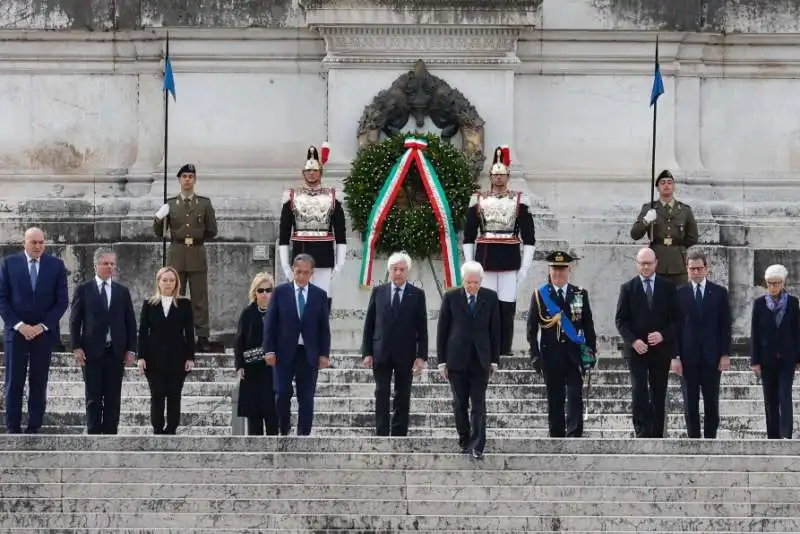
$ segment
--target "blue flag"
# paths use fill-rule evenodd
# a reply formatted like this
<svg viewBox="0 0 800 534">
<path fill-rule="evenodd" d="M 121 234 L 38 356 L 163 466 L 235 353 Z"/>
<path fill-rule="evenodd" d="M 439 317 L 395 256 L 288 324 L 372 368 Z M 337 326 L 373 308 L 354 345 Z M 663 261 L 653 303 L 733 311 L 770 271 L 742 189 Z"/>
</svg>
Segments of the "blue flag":
<svg viewBox="0 0 800 534">
<path fill-rule="evenodd" d="M 658 61 L 658 57 L 656 55 L 655 70 L 654 79 L 652 88 L 651 92 L 650 103 L 650 108 L 656 103 L 658 99 L 664 92 L 664 88 L 662 76 L 660 70 L 660 66 Z"/>
<path fill-rule="evenodd" d="M 169 92 L 173 96 L 173 100 L 177 101 L 176 100 L 176 92 L 174 76 L 169 56 L 167 55 L 165 58 L 164 76 L 163 85 L 163 90 Z"/>
</svg>

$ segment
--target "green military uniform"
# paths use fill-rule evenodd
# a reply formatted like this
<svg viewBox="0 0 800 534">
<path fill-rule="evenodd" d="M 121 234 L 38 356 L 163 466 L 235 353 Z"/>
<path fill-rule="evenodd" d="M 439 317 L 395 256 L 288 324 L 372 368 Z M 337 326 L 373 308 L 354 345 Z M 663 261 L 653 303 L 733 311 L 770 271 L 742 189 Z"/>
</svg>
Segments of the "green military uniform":
<svg viewBox="0 0 800 534">
<path fill-rule="evenodd" d="M 181 280 L 181 293 L 185 295 L 187 284 L 190 288 L 196 334 L 198 338 L 207 339 L 210 333 L 207 270 L 206 241 L 215 237 L 218 232 L 215 211 L 209 198 L 193 194 L 188 197 L 178 195 L 168 199 L 169 213 L 163 220 L 155 220 L 153 228 L 157 237 L 162 238 L 168 228 L 171 235 L 171 245 L 168 251 L 167 264 L 173 267 L 179 273 Z"/>
<path fill-rule="evenodd" d="M 674 199 L 667 204 L 660 200 L 656 201 L 654 206 L 649 203 L 643 205 L 637 219 L 632 226 L 630 233 L 632 239 L 637 240 L 647 235 L 651 226 L 644 219 L 645 214 L 651 209 L 655 209 L 657 217 L 652 223 L 652 233 L 649 237 L 654 252 L 658 261 L 656 273 L 671 279 L 676 285 L 685 284 L 688 280 L 686 265 L 686 259 L 687 249 L 698 243 L 698 230 L 696 221 L 690 206 Z"/>
</svg>

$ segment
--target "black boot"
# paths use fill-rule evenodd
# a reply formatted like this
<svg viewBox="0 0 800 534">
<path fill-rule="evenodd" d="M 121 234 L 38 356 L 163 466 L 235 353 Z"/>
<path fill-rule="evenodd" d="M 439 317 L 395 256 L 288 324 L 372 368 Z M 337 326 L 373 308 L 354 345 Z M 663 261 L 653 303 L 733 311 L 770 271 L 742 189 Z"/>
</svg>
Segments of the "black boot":
<svg viewBox="0 0 800 534">
<path fill-rule="evenodd" d="M 500 301 L 500 319 L 501 341 L 501 355 L 512 355 L 512 345 L 514 330 L 514 322 L 516 310 L 516 302 L 504 302 Z"/>
</svg>

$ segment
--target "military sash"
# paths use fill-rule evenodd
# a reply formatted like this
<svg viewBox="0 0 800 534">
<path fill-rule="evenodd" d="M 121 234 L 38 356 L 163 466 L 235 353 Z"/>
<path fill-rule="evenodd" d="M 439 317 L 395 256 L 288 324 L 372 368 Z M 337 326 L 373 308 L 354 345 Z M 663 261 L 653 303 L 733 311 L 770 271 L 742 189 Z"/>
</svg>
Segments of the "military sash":
<svg viewBox="0 0 800 534">
<path fill-rule="evenodd" d="M 542 285 L 538 290 L 540 300 L 544 305 L 553 322 L 558 323 L 562 330 L 572 342 L 581 345 L 585 343 L 585 336 L 579 335 L 573 324 L 569 318 L 550 296 L 549 293 L 550 283 Z"/>
</svg>

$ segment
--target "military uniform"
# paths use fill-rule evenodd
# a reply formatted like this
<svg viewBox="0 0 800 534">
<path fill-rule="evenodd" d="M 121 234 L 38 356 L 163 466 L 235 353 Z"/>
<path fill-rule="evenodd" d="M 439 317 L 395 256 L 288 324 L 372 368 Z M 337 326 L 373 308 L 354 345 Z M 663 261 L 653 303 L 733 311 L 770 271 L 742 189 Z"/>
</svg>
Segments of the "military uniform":
<svg viewBox="0 0 800 534">
<path fill-rule="evenodd" d="M 550 437 L 581 437 L 583 432 L 583 404 L 582 387 L 587 358 L 592 360 L 596 351 L 596 335 L 588 293 L 585 289 L 570 283 L 558 288 L 550 282 L 533 292 L 530 305 L 527 327 L 527 335 L 534 368 L 541 371 L 544 377 L 547 392 L 549 433 Z M 548 255 L 547 259 L 552 267 L 566 267 L 575 259 L 565 252 L 556 251 Z M 572 324 L 572 330 L 565 322 L 566 318 Z M 567 408 L 565 417 L 565 398 Z"/>
<path fill-rule="evenodd" d="M 698 230 L 696 221 L 690 206 L 673 198 L 667 205 L 661 200 L 644 204 L 641 209 L 638 217 L 632 226 L 630 233 L 632 239 L 638 240 L 648 234 L 650 240 L 650 246 L 653 250 L 658 261 L 656 273 L 670 279 L 678 286 L 684 284 L 688 281 L 686 266 L 687 249 L 698 243 Z M 645 216 L 650 209 L 655 209 L 656 219 L 650 224 L 645 220 Z M 671 177 L 668 171 L 663 171 L 659 177 Z M 647 231 L 652 227 L 650 235 Z"/>
<path fill-rule="evenodd" d="M 501 354 L 507 355 L 511 353 L 518 284 L 528 273 L 535 253 L 535 230 L 528 196 L 520 192 L 508 191 L 501 193 L 489 191 L 474 194 L 471 199 L 466 219 L 463 238 L 463 250 L 466 261 L 474 260 L 480 263 L 485 271 L 482 285 L 497 292 L 500 306 L 501 334 Z M 509 174 L 510 160 L 505 147 L 497 147 L 491 174 Z M 524 250 L 521 258 L 520 244 Z"/>
<path fill-rule="evenodd" d="M 156 218 L 153 225 L 154 234 L 160 238 L 168 235 L 172 242 L 168 250 L 167 263 L 179 273 L 181 280 L 181 293 L 185 295 L 188 284 L 191 294 L 191 300 L 197 337 L 207 343 L 210 332 L 207 271 L 208 271 L 205 243 L 217 236 L 218 230 L 214 208 L 209 198 L 194 194 L 188 197 L 179 194 L 168 199 L 166 204 L 169 208 L 168 214 L 162 219 Z M 179 171 L 178 176 L 186 172 L 195 173 L 194 165 L 186 165 Z"/>
<path fill-rule="evenodd" d="M 298 254 L 305 253 L 311 255 L 315 262 L 315 269 L 311 282 L 330 294 L 330 281 L 343 268 L 347 250 L 345 214 L 335 189 L 320 187 L 302 187 L 286 191 L 283 196 L 279 230 L 279 250 L 282 269 L 287 279 L 292 280 L 291 263 Z M 306 164 L 304 170 L 321 170 L 327 158 L 324 145 L 322 161 L 316 148 L 312 146 L 308 150 Z"/>
</svg>

